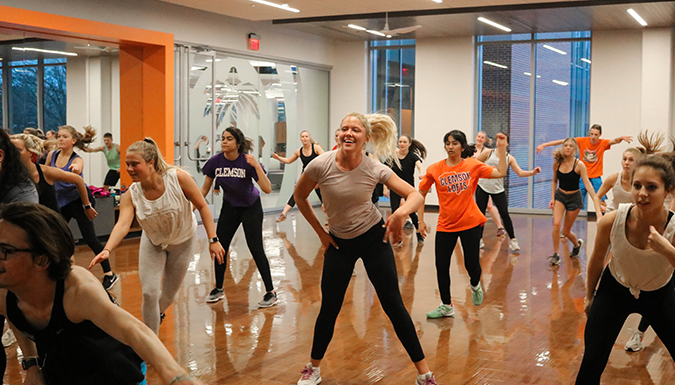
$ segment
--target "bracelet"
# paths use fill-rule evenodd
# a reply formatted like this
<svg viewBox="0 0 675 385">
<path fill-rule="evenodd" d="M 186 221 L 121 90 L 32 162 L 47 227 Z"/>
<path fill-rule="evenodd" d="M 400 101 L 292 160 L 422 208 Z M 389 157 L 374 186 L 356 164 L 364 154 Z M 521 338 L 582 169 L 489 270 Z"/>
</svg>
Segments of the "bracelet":
<svg viewBox="0 0 675 385">
<path fill-rule="evenodd" d="M 105 248 L 101 251 L 108 251 L 109 254 L 111 254 L 111 250 L 110 250 L 106 248 Z"/>
<path fill-rule="evenodd" d="M 190 380 L 194 380 L 195 378 L 189 373 L 183 373 L 185 374 L 180 374 L 174 377 L 168 384 L 169 385 L 182 381 Z"/>
</svg>

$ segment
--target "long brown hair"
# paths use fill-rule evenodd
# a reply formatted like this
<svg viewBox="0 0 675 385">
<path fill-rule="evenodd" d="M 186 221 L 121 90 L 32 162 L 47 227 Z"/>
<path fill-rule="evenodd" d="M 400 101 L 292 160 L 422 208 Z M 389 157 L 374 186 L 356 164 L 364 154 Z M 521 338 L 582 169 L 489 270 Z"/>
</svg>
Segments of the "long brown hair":
<svg viewBox="0 0 675 385">
<path fill-rule="evenodd" d="M 554 160 L 559 164 L 560 164 L 565 160 L 565 156 L 563 153 L 563 147 L 567 142 L 571 141 L 574 145 L 575 149 L 575 153 L 574 156 L 578 155 L 579 150 L 578 145 L 576 141 L 573 137 L 568 137 L 563 141 L 562 146 L 554 150 L 553 153 Z"/>
<path fill-rule="evenodd" d="M 59 126 L 59 130 L 67 130 L 72 136 L 76 141 L 73 147 L 77 147 L 83 150 L 88 147 L 88 145 L 94 141 L 96 135 L 96 131 L 93 127 L 89 126 L 83 127 L 85 133 L 80 133 L 73 127 L 69 125 Z"/>
</svg>

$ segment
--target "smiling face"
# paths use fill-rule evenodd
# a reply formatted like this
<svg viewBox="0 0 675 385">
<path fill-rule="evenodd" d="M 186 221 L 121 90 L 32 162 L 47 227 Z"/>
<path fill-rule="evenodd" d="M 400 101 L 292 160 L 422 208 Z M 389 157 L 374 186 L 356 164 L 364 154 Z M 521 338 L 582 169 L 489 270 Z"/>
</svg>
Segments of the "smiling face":
<svg viewBox="0 0 675 385">
<path fill-rule="evenodd" d="M 482 132 L 478 132 L 475 139 L 477 145 L 481 145 L 481 146 L 486 142 L 487 138 L 485 132 L 480 131 Z"/>
<path fill-rule="evenodd" d="M 145 180 L 154 172 L 154 161 L 149 162 L 151 163 L 146 162 L 141 153 L 133 152 L 127 152 L 126 159 L 126 169 L 131 178 L 133 182 L 137 182 Z"/>
<path fill-rule="evenodd" d="M 361 151 L 368 140 L 369 140 L 369 136 L 366 134 L 366 130 L 359 119 L 354 116 L 348 116 L 342 121 L 340 131 L 338 134 L 338 141 L 341 145 L 341 148 L 346 151 Z"/>
<path fill-rule="evenodd" d="M 661 172 L 649 166 L 641 166 L 636 169 L 633 175 L 632 188 L 631 193 L 636 206 L 642 210 L 647 211 L 659 209 L 663 207 L 664 201 L 667 193 Z"/>
</svg>

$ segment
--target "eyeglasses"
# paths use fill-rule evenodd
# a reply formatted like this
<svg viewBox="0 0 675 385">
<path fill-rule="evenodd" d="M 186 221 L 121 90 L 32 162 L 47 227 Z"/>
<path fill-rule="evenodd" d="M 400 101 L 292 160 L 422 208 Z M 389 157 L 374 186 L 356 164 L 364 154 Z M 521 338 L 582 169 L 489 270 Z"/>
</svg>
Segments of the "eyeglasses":
<svg viewBox="0 0 675 385">
<path fill-rule="evenodd" d="M 4 261 L 8 259 L 10 255 L 21 252 L 33 252 L 33 249 L 20 249 L 8 244 L 0 243 L 0 261 Z"/>
</svg>

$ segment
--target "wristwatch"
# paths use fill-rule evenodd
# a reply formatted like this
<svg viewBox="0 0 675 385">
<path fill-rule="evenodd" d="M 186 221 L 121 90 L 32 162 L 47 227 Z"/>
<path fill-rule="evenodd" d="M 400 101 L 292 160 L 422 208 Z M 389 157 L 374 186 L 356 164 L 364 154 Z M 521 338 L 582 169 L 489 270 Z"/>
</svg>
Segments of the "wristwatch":
<svg viewBox="0 0 675 385">
<path fill-rule="evenodd" d="M 219 242 L 219 238 L 217 236 L 212 238 L 209 241 L 210 244 L 214 243 Z"/>
<path fill-rule="evenodd" d="M 87 210 L 92 208 L 92 205 L 90 204 L 86 204 L 88 205 L 83 205 L 84 210 Z"/>
<path fill-rule="evenodd" d="M 33 366 L 36 366 L 38 363 L 38 358 L 36 357 L 29 357 L 31 358 L 24 359 L 21 361 L 21 365 L 23 369 L 23 370 L 27 370 Z"/>
</svg>

